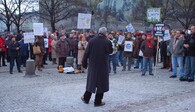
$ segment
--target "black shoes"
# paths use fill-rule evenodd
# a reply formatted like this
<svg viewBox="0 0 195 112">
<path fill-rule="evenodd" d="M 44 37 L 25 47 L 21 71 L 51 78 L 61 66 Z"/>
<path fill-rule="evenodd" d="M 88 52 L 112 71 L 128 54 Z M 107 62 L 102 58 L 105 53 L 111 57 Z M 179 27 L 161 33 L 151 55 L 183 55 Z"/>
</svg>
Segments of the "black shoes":
<svg viewBox="0 0 195 112">
<path fill-rule="evenodd" d="M 148 75 L 154 76 L 154 74 L 152 73 Z"/>
<path fill-rule="evenodd" d="M 105 104 L 105 102 L 101 102 L 100 104 L 96 104 L 94 101 L 94 105 L 95 107 L 104 106 Z"/>
<path fill-rule="evenodd" d="M 141 76 L 145 76 L 145 74 L 141 74 Z"/>
<path fill-rule="evenodd" d="M 190 82 L 194 82 L 194 79 L 189 79 L 186 81 Z"/>
<path fill-rule="evenodd" d="M 22 73 L 22 71 L 20 70 L 17 72 Z"/>
<path fill-rule="evenodd" d="M 178 76 L 175 75 L 173 75 L 168 78 L 176 78 Z"/>
<path fill-rule="evenodd" d="M 179 77 L 181 78 L 178 80 L 183 81 L 187 81 L 187 79 L 183 77 Z"/>
<path fill-rule="evenodd" d="M 134 69 L 139 69 L 139 67 L 134 67 Z"/>
<path fill-rule="evenodd" d="M 90 103 L 84 100 L 84 96 L 82 96 L 81 99 L 85 104 L 89 104 Z"/>
</svg>

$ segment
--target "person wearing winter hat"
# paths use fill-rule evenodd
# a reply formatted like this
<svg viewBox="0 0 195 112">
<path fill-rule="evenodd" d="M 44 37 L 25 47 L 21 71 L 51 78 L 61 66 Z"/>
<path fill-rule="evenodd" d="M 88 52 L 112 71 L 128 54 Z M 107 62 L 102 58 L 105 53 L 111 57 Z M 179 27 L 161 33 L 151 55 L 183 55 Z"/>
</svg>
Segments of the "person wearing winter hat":
<svg viewBox="0 0 195 112">
<path fill-rule="evenodd" d="M 153 34 L 149 33 L 148 32 L 146 40 L 142 42 L 141 46 L 141 50 L 143 53 L 143 65 L 142 76 L 144 76 L 147 70 L 147 66 L 149 66 L 149 75 L 154 75 L 152 72 L 152 67 L 154 59 L 153 60 L 155 50 L 156 48 L 155 44 L 152 40 L 152 35 Z"/>
</svg>

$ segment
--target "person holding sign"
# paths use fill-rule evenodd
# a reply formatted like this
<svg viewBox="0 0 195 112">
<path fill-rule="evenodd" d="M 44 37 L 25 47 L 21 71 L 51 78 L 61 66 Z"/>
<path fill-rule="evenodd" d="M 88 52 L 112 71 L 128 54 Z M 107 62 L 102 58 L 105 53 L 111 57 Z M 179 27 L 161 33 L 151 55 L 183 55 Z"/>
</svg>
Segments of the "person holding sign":
<svg viewBox="0 0 195 112">
<path fill-rule="evenodd" d="M 124 50 L 123 54 L 124 56 L 124 60 L 123 67 L 122 71 L 126 71 L 126 63 L 128 59 L 128 71 L 131 71 L 131 64 L 133 56 L 133 42 L 132 35 L 129 31 L 126 35 L 124 42 L 123 40 Z"/>
<path fill-rule="evenodd" d="M 152 72 L 152 67 L 154 59 L 154 57 L 153 59 L 156 48 L 154 41 L 152 39 L 152 35 L 153 34 L 149 33 L 148 32 L 146 40 L 142 42 L 141 46 L 141 50 L 143 53 L 143 65 L 142 76 L 145 76 L 145 74 L 147 70 L 147 66 L 149 65 L 149 75 L 154 75 Z"/>
</svg>

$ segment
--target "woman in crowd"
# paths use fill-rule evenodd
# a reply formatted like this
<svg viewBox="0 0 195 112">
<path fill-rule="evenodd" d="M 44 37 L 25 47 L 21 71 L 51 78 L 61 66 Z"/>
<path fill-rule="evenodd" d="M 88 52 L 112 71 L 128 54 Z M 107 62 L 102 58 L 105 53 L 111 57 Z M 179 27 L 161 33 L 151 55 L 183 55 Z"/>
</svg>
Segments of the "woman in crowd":
<svg viewBox="0 0 195 112">
<path fill-rule="evenodd" d="M 52 51 L 51 49 L 52 53 L 51 55 L 52 59 L 52 64 L 57 64 L 56 61 L 56 48 L 57 36 L 55 35 L 54 34 L 53 39 L 51 43 Z"/>
<path fill-rule="evenodd" d="M 80 34 L 79 36 L 78 49 L 78 69 L 81 70 L 82 73 L 84 73 L 84 69 L 82 65 L 82 62 L 83 56 L 85 52 L 85 50 L 87 47 L 88 41 L 87 43 L 86 38 L 84 34 Z"/>
</svg>

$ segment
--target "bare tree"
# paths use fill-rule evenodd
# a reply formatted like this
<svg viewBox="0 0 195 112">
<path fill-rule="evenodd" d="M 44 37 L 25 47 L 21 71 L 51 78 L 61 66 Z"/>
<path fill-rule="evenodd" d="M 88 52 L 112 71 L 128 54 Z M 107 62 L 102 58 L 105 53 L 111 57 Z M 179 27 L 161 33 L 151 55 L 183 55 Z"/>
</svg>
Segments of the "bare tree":
<svg viewBox="0 0 195 112">
<path fill-rule="evenodd" d="M 39 11 L 40 16 L 43 20 L 47 20 L 50 24 L 53 32 L 56 28 L 55 24 L 62 20 L 68 19 L 69 18 L 75 15 L 76 17 L 79 7 L 79 3 L 82 3 L 82 0 L 41 0 L 39 1 L 40 13 Z"/>
<path fill-rule="evenodd" d="M 17 8 L 14 7 L 13 0 L 7 1 L 9 0 L 0 0 L 0 5 L 3 7 L 0 7 L 0 19 L 4 24 L 5 22 L 5 24 L 7 28 L 8 33 L 10 30 L 11 24 L 13 23 L 12 19 L 12 15 L 16 12 Z"/>
<path fill-rule="evenodd" d="M 13 6 L 16 10 L 12 16 L 13 22 L 15 25 L 17 29 L 18 34 L 20 30 L 20 28 L 24 22 L 32 16 L 33 15 L 29 15 L 28 12 L 30 12 L 33 8 L 34 6 L 32 4 L 37 1 L 33 0 L 13 0 L 12 2 Z"/>
<path fill-rule="evenodd" d="M 190 25 L 194 23 L 195 19 L 195 1 L 193 0 L 173 0 L 171 3 L 173 14 L 173 19 L 175 19 L 186 29 L 187 29 L 191 26 Z"/>
</svg>

